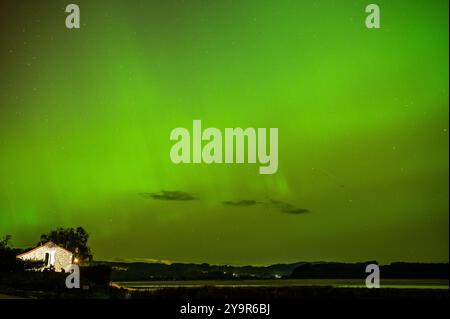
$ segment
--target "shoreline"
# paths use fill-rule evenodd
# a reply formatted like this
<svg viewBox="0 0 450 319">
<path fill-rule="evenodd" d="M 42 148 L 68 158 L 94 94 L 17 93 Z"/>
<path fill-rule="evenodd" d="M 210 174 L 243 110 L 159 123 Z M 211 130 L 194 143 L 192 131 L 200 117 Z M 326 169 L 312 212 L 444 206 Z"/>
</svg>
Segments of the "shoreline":
<svg viewBox="0 0 450 319">
<path fill-rule="evenodd" d="M 127 289 L 133 291 L 159 289 L 216 287 L 217 288 L 257 288 L 310 287 L 354 288 L 367 288 L 361 279 L 275 279 L 271 280 L 263 279 L 247 279 L 245 280 L 180 280 L 168 281 L 160 280 L 138 281 L 112 281 L 110 286 L 120 289 Z M 426 289 L 449 290 L 449 281 L 444 279 L 440 280 L 420 279 L 386 279 L 379 289 Z"/>
</svg>

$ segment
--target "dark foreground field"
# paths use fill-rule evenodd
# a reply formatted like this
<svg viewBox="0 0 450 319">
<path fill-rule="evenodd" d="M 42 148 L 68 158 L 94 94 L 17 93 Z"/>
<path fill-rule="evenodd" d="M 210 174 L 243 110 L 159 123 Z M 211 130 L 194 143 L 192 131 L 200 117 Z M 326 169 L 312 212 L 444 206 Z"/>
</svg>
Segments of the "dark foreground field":
<svg viewBox="0 0 450 319">
<path fill-rule="evenodd" d="M 435 289 L 431 286 L 417 285 L 422 288 L 400 287 L 387 287 L 376 289 L 369 289 L 365 287 L 336 286 L 340 281 L 325 280 L 329 285 L 319 280 L 312 284 L 304 285 L 303 280 L 269 280 L 195 281 L 168 281 L 155 283 L 147 282 L 141 283 L 131 282 L 126 285 L 111 284 L 105 277 L 101 280 L 83 280 L 81 289 L 68 289 L 65 285 L 65 274 L 59 273 L 44 273 L 26 272 L 24 273 L 0 273 L 0 295 L 37 299 L 129 299 L 164 300 L 209 300 L 213 301 L 222 300 L 253 300 L 258 302 L 280 300 L 419 300 L 435 300 L 440 301 L 449 299 L 449 291 L 448 286 L 438 286 L 442 289 Z M 88 278 L 88 272 L 83 278 Z M 349 284 L 348 280 L 343 282 Z"/>
<path fill-rule="evenodd" d="M 52 306 L 71 307 L 88 303 L 92 305 L 94 300 L 99 300 L 100 309 L 107 309 L 121 317 L 134 317 L 133 313 L 139 314 L 146 313 L 151 317 L 162 318 L 191 318 L 192 316 L 181 315 L 180 310 L 186 306 L 198 306 L 203 305 L 214 306 L 217 310 L 222 308 L 222 312 L 215 312 L 211 318 L 296 318 L 303 317 L 307 311 L 313 311 L 318 314 L 335 316 L 338 312 L 349 316 L 360 317 L 360 313 L 369 311 L 372 316 L 379 317 L 387 313 L 400 315 L 447 311 L 449 298 L 449 289 L 439 289 L 381 288 L 377 289 L 359 288 L 349 288 L 325 286 L 267 287 L 262 286 L 254 287 L 216 287 L 212 286 L 194 287 L 168 287 L 149 290 L 137 290 L 121 288 L 112 286 L 106 287 L 94 287 L 87 290 L 80 289 L 74 290 L 63 289 L 49 290 L 41 290 L 30 287 L 26 289 L 10 288 L 3 286 L 0 290 L 0 294 L 7 298 L 14 296 L 30 299 L 37 299 Z M 224 314 L 223 310 L 230 305 L 270 305 L 271 316 L 250 314 L 234 316 Z M 21 307 L 22 300 L 13 301 L 13 307 Z M 0 304 L 7 302 L 11 300 L 1 300 Z M 195 318 L 208 318 L 204 315 Z M 35 304 L 36 300 L 30 303 Z"/>
<path fill-rule="evenodd" d="M 449 302 L 449 291 L 441 289 L 419 289 L 385 288 L 376 289 L 358 288 L 338 288 L 323 286 L 309 286 L 306 287 L 188 287 L 165 288 L 154 290 L 131 290 L 112 287 L 98 288 L 87 290 L 79 289 L 75 290 L 61 289 L 52 290 L 30 289 L 23 289 L 0 287 L 0 295 L 36 299 L 129 299 L 141 299 L 156 301 L 205 301 L 218 302 L 222 301 L 233 302 L 250 302 L 299 301 L 334 301 L 357 300 L 366 301 L 377 300 L 400 301 L 428 301 Z"/>
<path fill-rule="evenodd" d="M 152 291 L 138 291 L 112 290 L 112 298 L 170 300 L 210 300 L 214 301 L 227 300 L 244 300 L 263 301 L 286 300 L 353 300 L 357 299 L 366 300 L 378 300 L 382 299 L 397 300 L 449 300 L 449 290 L 423 289 L 398 289 L 384 288 L 378 289 L 356 288 L 341 288 L 311 286 L 307 287 L 203 287 L 187 288 L 183 287 L 171 288 L 165 288 Z"/>
</svg>

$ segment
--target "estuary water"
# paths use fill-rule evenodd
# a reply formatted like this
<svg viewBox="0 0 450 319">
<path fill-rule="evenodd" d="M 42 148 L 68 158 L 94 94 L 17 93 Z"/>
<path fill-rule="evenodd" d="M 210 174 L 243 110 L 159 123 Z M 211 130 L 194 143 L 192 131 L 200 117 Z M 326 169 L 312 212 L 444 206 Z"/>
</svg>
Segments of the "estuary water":
<svg viewBox="0 0 450 319">
<path fill-rule="evenodd" d="M 121 287 L 142 290 L 149 290 L 167 288 L 190 287 L 203 287 L 207 286 L 222 287 L 291 287 L 314 286 L 331 286 L 337 288 L 366 288 L 364 280 L 358 279 L 266 279 L 260 280 L 198 280 L 176 281 L 141 281 L 115 282 L 114 284 Z M 449 280 L 433 279 L 380 279 L 380 288 L 424 289 L 449 289 Z"/>
</svg>

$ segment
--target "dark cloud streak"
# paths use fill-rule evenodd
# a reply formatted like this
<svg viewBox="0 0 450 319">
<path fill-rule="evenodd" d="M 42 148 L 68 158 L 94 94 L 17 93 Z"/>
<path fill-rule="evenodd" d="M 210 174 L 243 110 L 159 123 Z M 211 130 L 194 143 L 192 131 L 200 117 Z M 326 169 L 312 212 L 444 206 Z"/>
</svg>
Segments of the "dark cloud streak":
<svg viewBox="0 0 450 319">
<path fill-rule="evenodd" d="M 257 201 L 253 200 L 239 200 L 237 201 L 226 201 L 222 202 L 222 204 L 230 206 L 253 206 L 259 204 Z"/>
<path fill-rule="evenodd" d="M 239 207 L 246 207 L 251 206 L 262 205 L 274 208 L 278 210 L 283 213 L 286 213 L 296 215 L 304 214 L 310 212 L 310 210 L 303 208 L 299 208 L 291 204 L 280 201 L 274 200 L 269 200 L 265 202 L 261 202 L 256 200 L 244 199 L 246 200 L 224 201 L 221 203 L 224 205 Z"/>
<path fill-rule="evenodd" d="M 180 191 L 168 191 L 162 190 L 162 191 L 154 193 L 139 193 L 140 196 L 147 199 L 161 200 L 174 201 L 185 201 L 196 200 L 198 199 L 191 194 L 186 192 Z"/>
</svg>

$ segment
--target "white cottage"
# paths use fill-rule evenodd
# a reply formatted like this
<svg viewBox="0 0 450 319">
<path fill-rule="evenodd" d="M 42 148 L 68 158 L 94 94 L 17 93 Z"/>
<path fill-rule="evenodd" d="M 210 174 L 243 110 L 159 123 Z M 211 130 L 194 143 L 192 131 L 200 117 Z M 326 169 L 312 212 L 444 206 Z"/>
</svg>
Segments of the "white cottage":
<svg viewBox="0 0 450 319">
<path fill-rule="evenodd" d="M 44 244 L 21 254 L 16 257 L 20 259 L 26 261 L 43 261 L 44 265 L 43 269 L 50 268 L 54 269 L 56 272 L 67 271 L 69 267 L 75 260 L 73 253 L 64 248 L 59 246 L 51 241 L 49 241 Z"/>
</svg>

